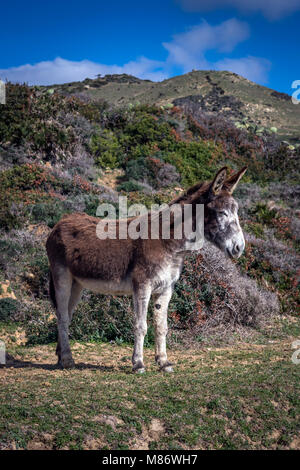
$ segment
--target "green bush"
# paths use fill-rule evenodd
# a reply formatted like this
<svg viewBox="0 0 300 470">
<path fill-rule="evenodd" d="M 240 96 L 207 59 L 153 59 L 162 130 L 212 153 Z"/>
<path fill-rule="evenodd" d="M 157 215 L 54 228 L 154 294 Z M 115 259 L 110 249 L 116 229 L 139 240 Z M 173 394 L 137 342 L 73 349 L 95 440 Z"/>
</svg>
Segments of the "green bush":
<svg viewBox="0 0 300 470">
<path fill-rule="evenodd" d="M 140 157 L 140 158 L 134 160 L 130 160 L 127 164 L 125 170 L 125 174 L 127 178 L 138 181 L 147 181 L 150 185 L 155 176 L 153 167 L 150 162 L 147 158 Z"/>
<path fill-rule="evenodd" d="M 42 315 L 40 311 L 37 309 L 32 311 L 30 321 L 28 319 L 24 325 L 27 339 L 27 345 L 31 345 L 46 344 L 54 342 L 57 342 L 58 338 L 57 328 L 57 324 L 56 320 L 49 321 L 48 316 Z"/>
<path fill-rule="evenodd" d="M 75 138 L 75 136 L 71 128 L 63 128 L 56 119 L 63 108 L 65 112 L 75 111 L 79 109 L 79 102 L 73 99 L 67 98 L 57 93 L 50 94 L 35 88 L 31 88 L 26 85 L 13 85 L 9 82 L 6 86 L 6 92 L 7 100 L 6 105 L 0 107 L 0 142 L 9 142 L 13 145 L 19 146 L 23 144 L 30 144 L 34 150 L 40 150 L 48 155 L 55 156 L 58 149 L 66 149 Z"/>
<path fill-rule="evenodd" d="M 14 320 L 14 316 L 17 312 L 19 308 L 19 304 L 18 300 L 11 298 L 2 298 L 4 299 L 0 299 L 0 321 L 9 321 Z"/>
<path fill-rule="evenodd" d="M 72 338 L 78 340 L 92 340 L 111 341 L 132 342 L 133 338 L 133 317 L 131 305 L 131 299 L 126 297 L 122 298 L 90 294 L 88 302 L 84 302 L 79 305 L 77 312 L 75 312 L 70 330 Z"/>
<path fill-rule="evenodd" d="M 22 245 L 21 245 L 13 240 L 6 240 L 2 239 L 4 240 L 0 240 L 0 269 L 4 269 L 5 270 L 10 261 L 13 261 L 14 259 L 23 249 Z"/>
<path fill-rule="evenodd" d="M 24 268 L 26 270 L 24 276 L 32 294 L 36 297 L 41 298 L 48 298 L 49 271 L 49 264 L 47 256 L 44 251 L 41 253 L 35 253 L 35 255 Z M 26 276 L 27 270 L 31 273 L 30 277 Z"/>
<path fill-rule="evenodd" d="M 269 225 L 277 215 L 277 211 L 273 209 L 269 209 L 265 203 L 260 203 L 259 201 L 251 212 L 256 218 L 258 222 Z"/>
<path fill-rule="evenodd" d="M 143 188 L 139 183 L 135 181 L 130 180 L 125 182 L 124 182 L 117 186 L 118 191 L 133 192 L 142 190 Z"/>
<path fill-rule="evenodd" d="M 49 174 L 41 166 L 25 164 L 26 165 L 17 165 L 12 168 L 5 171 L 1 172 L 0 177 L 0 187 L 1 193 L 5 191 L 14 189 L 15 191 L 20 190 L 24 191 L 31 190 L 34 188 L 41 188 L 45 189 L 47 187 L 47 183 L 51 183 L 51 178 Z M 52 178 L 53 182 L 55 180 Z"/>
<path fill-rule="evenodd" d="M 122 298 L 90 294 L 77 308 L 74 314 L 70 327 L 70 338 L 79 341 L 102 341 L 106 342 L 113 341 L 130 343 L 133 342 L 133 315 L 131 307 L 131 299 L 126 297 Z M 57 324 L 56 320 L 50 320 L 48 314 L 44 313 L 38 308 L 28 310 L 25 317 L 24 322 L 28 344 L 45 344 L 51 342 L 57 341 Z M 150 342 L 153 335 L 150 329 Z"/>
<path fill-rule="evenodd" d="M 43 222 L 51 228 L 53 228 L 56 223 L 60 220 L 63 215 L 69 212 L 65 207 L 62 201 L 51 201 L 53 202 L 41 203 L 37 203 L 31 207 L 31 222 L 36 223 Z"/>
<path fill-rule="evenodd" d="M 192 185 L 200 181 L 204 181 L 213 178 L 217 169 L 220 165 L 221 155 L 217 147 L 204 141 L 197 142 L 178 142 L 177 147 L 175 152 L 164 154 L 164 160 L 169 163 L 175 166 L 182 178 L 182 185 L 187 186 Z"/>
<path fill-rule="evenodd" d="M 148 113 L 141 113 L 137 111 L 135 117 L 134 122 L 130 123 L 125 127 L 124 132 L 129 138 L 128 143 L 130 147 L 146 144 L 151 142 L 155 142 L 159 143 L 164 142 L 164 146 L 166 146 L 174 141 L 170 134 L 171 130 L 171 126 L 165 121 L 161 120 L 154 116 Z"/>
<path fill-rule="evenodd" d="M 6 201 L 0 199 L 0 227 L 6 231 L 13 229 L 19 229 L 24 225 L 26 218 L 25 212 L 21 204 L 15 204 L 15 202 L 8 196 Z"/>
<path fill-rule="evenodd" d="M 125 343 L 133 343 L 134 339 L 133 326 L 133 315 L 131 298 L 125 297 L 114 297 L 99 295 L 89 294 L 77 308 L 74 314 L 70 327 L 70 338 L 77 341 L 93 341 Z M 45 344 L 57 341 L 57 323 L 56 319 L 50 319 L 49 314 L 41 311 L 41 304 L 35 308 L 28 309 L 23 322 L 27 339 L 27 344 L 33 345 L 38 344 Z M 148 327 L 148 331 L 145 340 L 145 345 L 150 347 L 154 342 L 154 329 L 150 320 Z"/>
<path fill-rule="evenodd" d="M 115 168 L 120 165 L 120 159 L 122 151 L 119 142 L 117 138 L 111 130 L 104 129 L 100 135 L 92 135 L 90 142 L 90 149 L 95 158 L 95 161 L 97 165 L 103 168 L 109 167 L 110 168 Z"/>
</svg>

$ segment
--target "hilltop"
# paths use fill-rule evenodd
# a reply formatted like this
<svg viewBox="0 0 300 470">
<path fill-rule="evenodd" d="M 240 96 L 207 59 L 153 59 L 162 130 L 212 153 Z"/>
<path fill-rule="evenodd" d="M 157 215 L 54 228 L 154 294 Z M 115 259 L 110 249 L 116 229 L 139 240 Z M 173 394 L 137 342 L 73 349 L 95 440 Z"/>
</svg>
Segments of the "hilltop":
<svg viewBox="0 0 300 470">
<path fill-rule="evenodd" d="M 73 82 L 60 85 L 54 85 L 50 87 L 67 94 L 74 94 L 85 97 L 97 102 L 104 100 L 110 105 L 116 107 L 125 106 L 129 104 L 154 104 L 159 106 L 171 103 L 195 110 L 200 110 L 241 122 L 246 118 L 256 126 L 270 128 L 275 126 L 278 130 L 278 136 L 291 142 L 300 141 L 300 106 L 294 105 L 288 95 L 257 84 L 237 74 L 225 71 L 193 71 L 186 74 L 168 79 L 161 82 L 153 82 L 149 80 L 143 80 L 126 74 L 118 75 L 108 75 L 94 79 L 88 78 L 81 82 Z"/>
</svg>

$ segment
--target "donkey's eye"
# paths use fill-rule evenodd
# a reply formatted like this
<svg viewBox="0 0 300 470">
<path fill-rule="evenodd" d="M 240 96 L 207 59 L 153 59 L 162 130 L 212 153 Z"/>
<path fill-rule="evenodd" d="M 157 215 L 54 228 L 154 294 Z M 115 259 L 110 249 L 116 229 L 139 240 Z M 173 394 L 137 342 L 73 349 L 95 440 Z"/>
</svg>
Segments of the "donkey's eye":
<svg viewBox="0 0 300 470">
<path fill-rule="evenodd" d="M 218 211 L 219 215 L 227 217 L 228 215 L 227 211 L 219 211 L 219 213 Z"/>
</svg>

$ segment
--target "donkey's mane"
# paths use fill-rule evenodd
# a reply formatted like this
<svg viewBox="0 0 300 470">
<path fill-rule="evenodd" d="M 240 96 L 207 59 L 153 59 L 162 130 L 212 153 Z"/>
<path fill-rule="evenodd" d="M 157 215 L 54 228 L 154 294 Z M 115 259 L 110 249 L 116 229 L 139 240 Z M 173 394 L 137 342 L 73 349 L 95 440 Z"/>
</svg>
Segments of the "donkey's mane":
<svg viewBox="0 0 300 470">
<path fill-rule="evenodd" d="M 169 205 L 171 205 L 181 203 L 186 203 L 192 200 L 193 196 L 197 193 L 197 197 L 200 196 L 205 193 L 208 189 L 211 183 L 207 182 L 200 182 L 189 188 L 183 193 L 178 196 L 169 203 Z"/>
</svg>

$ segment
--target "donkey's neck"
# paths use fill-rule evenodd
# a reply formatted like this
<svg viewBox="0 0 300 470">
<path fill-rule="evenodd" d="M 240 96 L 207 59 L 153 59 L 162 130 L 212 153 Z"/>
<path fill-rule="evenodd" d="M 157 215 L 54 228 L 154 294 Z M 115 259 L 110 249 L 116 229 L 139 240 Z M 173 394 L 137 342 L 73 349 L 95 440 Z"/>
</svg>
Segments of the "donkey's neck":
<svg viewBox="0 0 300 470">
<path fill-rule="evenodd" d="M 170 225 L 170 238 L 163 240 L 168 250 L 177 253 L 181 253 L 193 251 L 197 251 L 203 247 L 203 236 L 199 239 L 194 239 L 200 234 L 197 231 L 199 227 L 204 221 L 199 220 L 199 216 L 204 216 L 204 207 L 207 202 L 207 198 L 206 194 L 200 195 L 196 198 L 193 198 L 193 195 L 189 195 L 185 193 L 184 197 L 177 198 L 169 204 L 170 210 L 176 203 L 177 217 L 171 212 Z M 176 224 L 180 219 L 181 226 L 177 233 L 181 231 L 181 236 L 176 236 Z M 203 205 L 203 210 L 201 213 L 198 206 L 200 206 Z M 189 210 L 187 210 L 187 205 L 190 205 Z"/>
</svg>

